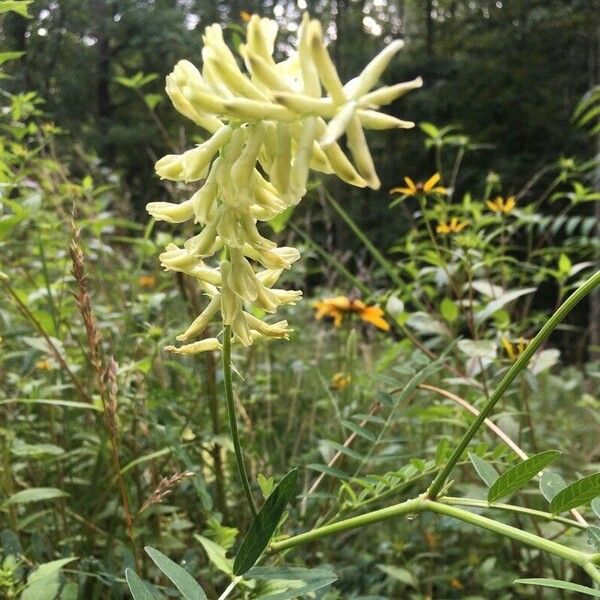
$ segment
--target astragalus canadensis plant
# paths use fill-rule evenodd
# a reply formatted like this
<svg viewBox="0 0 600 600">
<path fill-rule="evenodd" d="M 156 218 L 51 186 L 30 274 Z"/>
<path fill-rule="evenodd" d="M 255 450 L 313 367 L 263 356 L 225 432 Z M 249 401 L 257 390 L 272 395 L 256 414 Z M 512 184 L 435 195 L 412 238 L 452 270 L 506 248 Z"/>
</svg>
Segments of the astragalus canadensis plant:
<svg viewBox="0 0 600 600">
<path fill-rule="evenodd" d="M 483 404 L 471 426 L 435 472 L 433 482 L 424 493 L 398 504 L 342 520 L 333 520 L 304 533 L 271 541 L 280 524 L 286 505 L 295 498 L 296 470 L 291 470 L 270 492 L 261 509 L 257 511 L 245 468 L 236 422 L 231 363 L 231 342 L 247 347 L 258 339 L 287 338 L 290 331 L 287 321 L 268 322 L 255 315 L 275 313 L 279 306 L 298 302 L 301 292 L 275 288 L 280 275 L 300 257 L 297 248 L 279 247 L 260 233 L 257 224 L 272 219 L 300 202 L 306 192 L 310 170 L 335 175 L 350 185 L 377 189 L 380 185 L 363 129 L 411 128 L 413 124 L 378 111 L 405 93 L 422 85 L 421 79 L 374 89 L 390 61 L 403 45 L 401 41 L 392 42 L 353 79 L 343 85 L 325 44 L 320 23 L 305 16 L 299 29 L 296 53 L 277 63 L 273 57 L 277 28 L 276 22 L 253 15 L 248 22 L 247 42 L 239 46 L 240 61 L 226 45 L 220 25 L 207 26 L 203 36 L 202 71 L 183 59 L 167 78 L 166 90 L 176 109 L 210 134 L 205 142 L 179 155 L 166 155 L 155 164 L 159 177 L 176 182 L 203 182 L 197 191 L 183 203 L 151 202 L 146 209 L 155 219 L 175 224 L 191 221 L 199 225 L 199 233 L 180 246 L 169 244 L 159 258 L 165 269 L 180 272 L 195 279 L 209 300 L 204 310 L 177 339 L 182 345 L 167 348 L 183 355 L 222 350 L 225 396 L 238 468 L 253 521 L 237 552 L 231 571 L 231 582 L 219 599 L 228 597 L 240 582 L 269 577 L 267 569 L 252 569 L 265 550 L 279 552 L 344 531 L 399 516 L 430 512 L 458 519 L 564 559 L 584 569 L 596 583 L 600 583 L 600 554 L 584 552 L 459 507 L 496 508 L 563 523 L 569 527 L 588 528 L 587 522 L 576 511 L 573 519 L 557 516 L 600 495 L 600 475 L 590 476 L 558 492 L 551 500 L 549 511 L 534 511 L 520 506 L 498 505 L 497 500 L 514 493 L 554 461 L 560 453 L 550 450 L 530 457 L 499 476 L 478 461 L 473 462 L 490 487 L 488 502 L 444 496 L 452 484 L 447 479 L 498 400 L 570 309 L 600 282 L 600 272 L 581 284 L 527 346 Z M 329 570 L 273 569 L 271 580 L 294 582 L 272 598 L 294 598 L 328 586 L 336 579 Z M 151 547 L 147 553 L 187 599 L 207 597 L 188 572 Z M 130 569 L 126 576 L 135 600 L 154 598 L 149 587 Z M 214 319 L 223 324 L 216 336 L 202 337 Z M 530 583 L 559 587 L 574 584 L 545 580 Z"/>
</svg>

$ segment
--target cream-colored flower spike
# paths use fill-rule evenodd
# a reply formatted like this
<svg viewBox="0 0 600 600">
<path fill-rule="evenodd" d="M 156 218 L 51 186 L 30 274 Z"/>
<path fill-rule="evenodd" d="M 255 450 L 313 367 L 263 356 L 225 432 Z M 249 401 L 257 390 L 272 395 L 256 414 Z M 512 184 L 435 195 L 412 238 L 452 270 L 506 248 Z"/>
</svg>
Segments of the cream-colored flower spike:
<svg viewBox="0 0 600 600">
<path fill-rule="evenodd" d="M 362 129 L 412 128 L 415 124 L 379 112 L 379 108 L 423 84 L 419 79 L 373 90 L 390 61 L 402 47 L 402 41 L 392 42 L 366 66 L 359 76 L 343 85 L 324 43 L 321 25 L 305 15 L 298 36 L 296 53 L 279 63 L 273 58 L 277 29 L 276 22 L 254 15 L 248 24 L 247 43 L 240 46 L 241 62 L 227 47 L 219 24 L 208 26 L 203 34 L 202 72 L 186 60 L 179 61 L 166 80 L 166 91 L 178 111 L 208 132 L 207 141 L 180 155 L 167 155 L 156 163 L 156 173 L 165 180 L 203 183 L 190 199 L 181 203 L 151 202 L 146 209 L 156 219 L 175 224 L 192 220 L 203 228 L 181 247 L 171 243 L 159 257 L 164 268 L 194 277 L 210 300 L 206 308 L 178 338 L 184 345 L 167 349 L 184 355 L 221 348 L 217 337 L 196 341 L 219 312 L 235 340 L 247 347 L 257 339 L 287 338 L 291 330 L 285 320 L 270 325 L 247 311 L 252 306 L 271 314 L 281 305 L 295 303 L 302 293 L 274 288 L 279 276 L 300 257 L 296 248 L 280 248 L 260 234 L 256 222 L 269 220 L 297 203 L 305 194 L 310 169 L 335 175 L 352 186 L 378 188 L 380 184 Z M 339 143 L 344 136 L 352 161 Z"/>
</svg>

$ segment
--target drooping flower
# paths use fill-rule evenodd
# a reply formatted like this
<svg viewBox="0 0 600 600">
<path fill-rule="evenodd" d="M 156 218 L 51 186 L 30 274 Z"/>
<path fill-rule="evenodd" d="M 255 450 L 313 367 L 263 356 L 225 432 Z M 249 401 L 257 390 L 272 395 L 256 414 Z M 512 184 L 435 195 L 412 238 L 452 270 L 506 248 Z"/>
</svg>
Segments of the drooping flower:
<svg viewBox="0 0 600 600">
<path fill-rule="evenodd" d="M 452 234 L 461 232 L 464 228 L 468 226 L 469 222 L 465 220 L 460 220 L 456 217 L 452 217 L 450 221 L 445 222 L 441 222 L 437 225 L 436 230 L 437 233 L 444 235 Z"/>
<path fill-rule="evenodd" d="M 506 198 L 501 198 L 503 197 L 499 196 L 493 200 L 488 200 L 486 203 L 489 209 L 494 212 L 499 213 L 507 214 L 511 212 L 515 208 L 516 204 L 516 200 L 515 196 L 510 196 Z"/>
<path fill-rule="evenodd" d="M 344 315 L 353 313 L 358 315 L 363 321 L 368 322 L 380 329 L 387 332 L 391 327 L 384 317 L 384 312 L 382 308 L 376 305 L 368 306 L 364 304 L 361 300 L 350 298 L 343 296 L 338 296 L 317 301 L 313 305 L 316 311 L 315 318 L 319 320 L 326 316 L 333 318 L 335 328 L 341 326 Z"/>
<path fill-rule="evenodd" d="M 405 196 L 412 196 L 432 194 L 447 194 L 447 189 L 441 185 L 437 185 L 441 179 L 441 174 L 437 172 L 424 182 L 415 182 L 409 176 L 404 176 L 405 186 L 395 187 L 390 190 L 390 194 L 399 193 Z"/>
<path fill-rule="evenodd" d="M 185 354 L 220 348 L 220 342 L 216 337 L 193 342 L 219 313 L 236 341 L 246 346 L 261 338 L 287 338 L 291 330 L 285 320 L 270 325 L 247 311 L 250 305 L 272 314 L 282 305 L 295 303 L 302 293 L 274 287 L 280 275 L 300 257 L 296 248 L 281 248 L 260 233 L 256 223 L 271 219 L 299 202 L 304 195 L 310 169 L 335 175 L 354 186 L 378 188 L 379 183 L 362 129 L 406 128 L 415 125 L 378 111 L 411 89 L 422 86 L 421 79 L 373 90 L 391 60 L 403 45 L 399 40 L 391 43 L 369 63 L 358 77 L 342 85 L 324 42 L 320 24 L 304 16 L 297 40 L 297 53 L 278 63 L 273 57 L 277 28 L 275 21 L 245 14 L 239 15 L 248 22 L 246 42 L 239 47 L 244 69 L 225 42 L 220 25 L 207 26 L 203 34 L 202 71 L 183 59 L 166 78 L 166 90 L 176 109 L 207 132 L 206 141 L 181 154 L 166 155 L 155 164 L 159 177 L 173 181 L 200 182 L 198 190 L 182 203 L 152 202 L 146 208 L 155 219 L 174 224 L 192 221 L 202 228 L 181 246 L 170 243 L 160 257 L 164 269 L 181 272 L 195 279 L 208 298 L 207 307 L 177 339 L 186 345 L 171 350 Z M 355 301 L 354 310 L 361 318 L 386 331 L 389 327 L 380 308 Z M 352 161 L 341 146 L 343 137 Z"/>
</svg>

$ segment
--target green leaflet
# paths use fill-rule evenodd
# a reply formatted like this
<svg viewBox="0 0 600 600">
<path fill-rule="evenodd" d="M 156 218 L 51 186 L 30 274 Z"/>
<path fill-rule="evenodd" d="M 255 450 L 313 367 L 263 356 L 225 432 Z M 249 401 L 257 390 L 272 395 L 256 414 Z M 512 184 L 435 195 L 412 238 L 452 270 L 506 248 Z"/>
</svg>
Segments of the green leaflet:
<svg viewBox="0 0 600 600">
<path fill-rule="evenodd" d="M 600 472 L 592 475 L 585 477 L 571 484 L 557 494 L 550 503 L 550 511 L 554 513 L 558 513 L 566 511 L 586 503 L 600 496 Z"/>
<path fill-rule="evenodd" d="M 560 456 L 560 452 L 553 450 L 548 450 L 535 455 L 520 463 L 511 468 L 500 476 L 491 487 L 488 494 L 488 502 L 494 502 L 517 491 L 525 485 L 542 470 L 551 464 Z"/>
<path fill-rule="evenodd" d="M 268 544 L 279 523 L 287 503 L 294 497 L 298 473 L 298 469 L 293 469 L 281 480 L 267 499 L 252 523 L 241 545 L 234 562 L 233 575 L 242 575 L 254 565 Z"/>
<path fill-rule="evenodd" d="M 470 452 L 468 456 L 477 473 L 487 486 L 490 487 L 498 480 L 499 474 L 493 466 L 480 457 Z"/>
<path fill-rule="evenodd" d="M 134 600 L 156 600 L 155 596 L 150 591 L 146 583 L 131 569 L 127 568 L 125 572 L 126 580 Z"/>
<path fill-rule="evenodd" d="M 186 600 L 206 600 L 206 595 L 200 586 L 186 570 L 154 548 L 146 547 L 145 550 L 155 564 L 171 581 L 177 588 Z"/>
<path fill-rule="evenodd" d="M 566 483 L 560 474 L 550 471 L 544 471 L 540 478 L 540 491 L 549 503 L 561 490 L 562 490 L 566 487 Z"/>
</svg>

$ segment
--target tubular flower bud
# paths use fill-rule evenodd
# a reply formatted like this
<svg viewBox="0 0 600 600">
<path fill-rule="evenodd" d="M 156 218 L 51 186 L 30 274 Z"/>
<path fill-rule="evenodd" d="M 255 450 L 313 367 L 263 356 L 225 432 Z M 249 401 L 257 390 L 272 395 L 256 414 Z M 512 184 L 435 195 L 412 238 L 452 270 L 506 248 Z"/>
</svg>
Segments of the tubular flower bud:
<svg viewBox="0 0 600 600">
<path fill-rule="evenodd" d="M 310 170 L 334 174 L 352 186 L 378 188 L 379 182 L 363 129 L 402 129 L 415 124 L 380 112 L 380 108 L 423 84 L 421 79 L 374 89 L 390 62 L 403 45 L 399 40 L 387 45 L 357 77 L 343 85 L 324 42 L 321 25 L 304 14 L 298 33 L 297 52 L 277 63 L 273 56 L 278 26 L 274 21 L 256 16 L 249 18 L 246 43 L 239 45 L 240 62 L 225 43 L 220 25 L 209 25 L 203 33 L 202 71 L 185 59 L 178 62 L 166 79 L 166 92 L 177 110 L 209 133 L 205 142 L 183 153 L 167 155 L 156 162 L 155 170 L 162 179 L 186 182 L 204 180 L 190 198 L 182 203 L 150 202 L 146 210 L 158 220 L 176 224 L 192 220 L 202 228 L 181 247 L 170 243 L 159 256 L 163 267 L 195 278 L 210 299 L 205 309 L 177 339 L 185 343 L 201 335 L 220 312 L 222 323 L 230 327 L 233 339 L 246 347 L 258 339 L 287 338 L 291 330 L 285 320 L 270 325 L 244 309 L 253 306 L 268 313 L 275 313 L 280 305 L 296 303 L 302 292 L 275 288 L 280 275 L 300 258 L 296 248 L 280 247 L 260 233 L 257 222 L 271 219 L 298 203 L 306 193 Z M 218 338 L 209 338 L 168 349 L 183 355 L 221 348 Z M 224 261 L 214 257 L 223 250 Z"/>
</svg>

